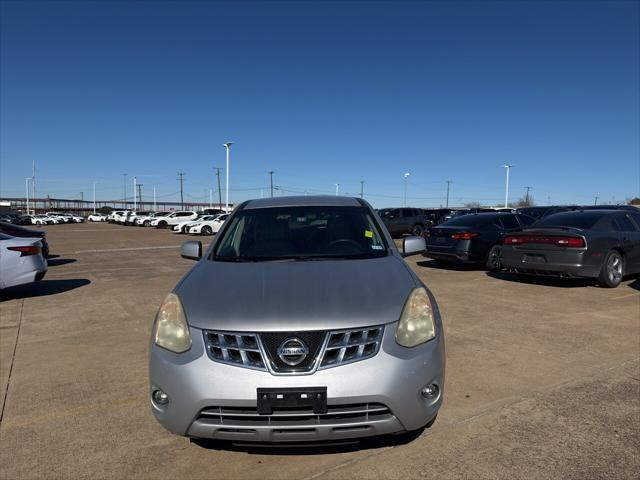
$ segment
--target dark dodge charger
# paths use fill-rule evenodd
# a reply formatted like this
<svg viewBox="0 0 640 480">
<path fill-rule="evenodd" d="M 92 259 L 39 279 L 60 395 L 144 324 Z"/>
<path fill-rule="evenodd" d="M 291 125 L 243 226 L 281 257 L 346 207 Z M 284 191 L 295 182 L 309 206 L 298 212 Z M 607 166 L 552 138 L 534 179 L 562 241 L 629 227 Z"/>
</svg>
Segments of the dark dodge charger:
<svg viewBox="0 0 640 480">
<path fill-rule="evenodd" d="M 612 288 L 618 286 L 622 280 L 623 276 L 640 272 L 640 212 L 625 210 L 592 210 L 556 213 L 548 216 L 529 227 L 505 237 L 501 253 L 503 266 L 516 272 L 525 274 L 556 275 L 571 277 L 586 277 L 597 278 L 601 286 Z"/>
</svg>

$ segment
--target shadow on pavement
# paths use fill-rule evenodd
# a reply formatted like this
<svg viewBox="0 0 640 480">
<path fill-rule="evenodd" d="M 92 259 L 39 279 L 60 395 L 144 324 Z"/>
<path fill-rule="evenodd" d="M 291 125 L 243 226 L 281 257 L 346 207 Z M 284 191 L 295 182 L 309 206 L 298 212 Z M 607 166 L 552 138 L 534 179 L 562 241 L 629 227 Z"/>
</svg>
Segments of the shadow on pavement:
<svg viewBox="0 0 640 480">
<path fill-rule="evenodd" d="M 478 263 L 471 263 L 453 262 L 430 260 L 417 261 L 417 266 L 435 269 L 455 271 L 483 271 L 487 269 L 484 266 Z"/>
<path fill-rule="evenodd" d="M 630 287 L 636 290 L 640 291 L 640 277 L 637 277 L 633 282 L 628 285 Z"/>
<path fill-rule="evenodd" d="M 596 283 L 594 279 L 568 278 L 538 276 L 518 274 L 507 272 L 487 272 L 486 274 L 490 277 L 510 282 L 549 286 L 561 288 L 572 288 L 596 286 Z"/>
<path fill-rule="evenodd" d="M 422 429 L 416 431 L 397 435 L 390 435 L 359 440 L 347 440 L 331 442 L 289 443 L 259 443 L 253 444 L 249 442 L 243 443 L 233 443 L 226 441 L 203 439 L 189 439 L 192 443 L 204 449 L 243 452 L 251 454 L 270 455 L 320 455 L 352 452 L 396 446 L 405 445 L 417 439 L 423 433 Z"/>
<path fill-rule="evenodd" d="M 29 298 L 52 295 L 63 293 L 90 284 L 90 280 L 86 279 L 72 279 L 50 280 L 45 279 L 38 282 L 12 287 L 10 287 L 0 292 L 0 301 L 14 299 Z"/>
<path fill-rule="evenodd" d="M 49 267 L 54 266 L 59 266 L 75 262 L 78 260 L 71 258 L 57 258 L 51 259 L 51 257 L 47 258 L 47 263 Z"/>
</svg>

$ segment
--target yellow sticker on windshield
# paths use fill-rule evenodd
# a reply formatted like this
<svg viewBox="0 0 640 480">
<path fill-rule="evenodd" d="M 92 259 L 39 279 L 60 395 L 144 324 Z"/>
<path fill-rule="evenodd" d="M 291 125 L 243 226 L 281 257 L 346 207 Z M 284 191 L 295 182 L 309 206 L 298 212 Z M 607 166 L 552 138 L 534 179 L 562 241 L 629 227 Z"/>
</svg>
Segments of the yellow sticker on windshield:
<svg viewBox="0 0 640 480">
<path fill-rule="evenodd" d="M 373 232 L 368 230 L 367 231 L 366 229 L 364 233 L 365 237 L 369 238 L 373 238 Z"/>
</svg>

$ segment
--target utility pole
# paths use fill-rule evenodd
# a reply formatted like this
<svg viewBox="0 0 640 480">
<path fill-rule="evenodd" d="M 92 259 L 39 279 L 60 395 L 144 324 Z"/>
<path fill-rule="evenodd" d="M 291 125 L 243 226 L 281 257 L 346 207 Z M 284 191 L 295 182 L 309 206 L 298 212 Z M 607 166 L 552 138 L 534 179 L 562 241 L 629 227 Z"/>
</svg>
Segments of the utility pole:
<svg viewBox="0 0 640 480">
<path fill-rule="evenodd" d="M 451 180 L 447 180 L 447 186 L 446 201 L 446 205 L 447 209 L 449 205 L 449 197 L 450 189 L 450 185 L 452 182 Z"/>
<path fill-rule="evenodd" d="M 361 187 L 360 194 L 360 198 L 364 198 L 363 195 L 363 191 L 364 181 L 362 180 L 360 181 Z"/>
<path fill-rule="evenodd" d="M 212 208 L 212 189 L 209 189 L 209 208 Z"/>
<path fill-rule="evenodd" d="M 34 215 L 36 212 L 36 208 L 37 204 L 36 197 L 36 174 L 35 161 L 34 159 L 32 166 L 32 193 L 33 209 Z"/>
<path fill-rule="evenodd" d="M 222 203 L 221 193 L 220 174 L 220 172 L 221 168 L 217 167 L 215 167 L 216 172 L 218 189 L 219 197 L 219 207 L 221 207 Z"/>
<path fill-rule="evenodd" d="M 229 172 L 230 152 L 230 148 L 233 142 L 226 142 L 222 145 L 226 148 L 226 167 L 225 174 L 226 178 L 225 195 L 225 212 L 229 213 Z"/>
<path fill-rule="evenodd" d="M 136 211 L 137 211 L 137 194 L 136 190 L 137 190 L 136 186 L 137 182 L 137 179 L 134 175 L 133 180 L 133 210 Z"/>
<path fill-rule="evenodd" d="M 126 203 L 127 199 L 126 192 L 126 180 L 127 174 L 125 173 L 123 173 L 124 180 L 123 187 L 123 209 L 126 209 Z"/>
<path fill-rule="evenodd" d="M 530 206 L 529 203 L 529 192 L 532 187 L 528 186 L 525 186 L 526 191 L 525 200 L 526 206 Z"/>
<path fill-rule="evenodd" d="M 137 184 L 138 194 L 138 199 L 139 205 L 143 204 L 142 203 L 142 190 L 143 184 Z M 142 207 L 140 206 L 141 207 L 139 208 L 144 208 Z"/>
<path fill-rule="evenodd" d="M 183 190 L 183 176 L 186 174 L 182 173 L 178 173 L 179 177 L 180 187 L 181 208 L 184 209 Z"/>
<path fill-rule="evenodd" d="M 594 206 L 598 205 L 597 204 L 597 202 L 599 198 L 598 194 L 597 196 L 596 194 L 594 202 Z"/>
<path fill-rule="evenodd" d="M 154 213 L 156 210 L 156 187 L 154 184 L 153 191 L 153 207 Z"/>
<path fill-rule="evenodd" d="M 269 171 L 270 179 L 270 184 L 271 196 L 272 198 L 274 194 L 273 183 L 273 177 L 274 171 Z"/>
<path fill-rule="evenodd" d="M 509 181 L 510 169 L 514 166 L 512 165 L 503 165 L 503 166 L 506 170 L 506 179 L 505 200 L 505 208 L 508 208 L 509 188 Z"/>
<path fill-rule="evenodd" d="M 94 180 L 93 185 L 93 213 L 95 216 L 96 212 L 96 183 Z"/>
</svg>

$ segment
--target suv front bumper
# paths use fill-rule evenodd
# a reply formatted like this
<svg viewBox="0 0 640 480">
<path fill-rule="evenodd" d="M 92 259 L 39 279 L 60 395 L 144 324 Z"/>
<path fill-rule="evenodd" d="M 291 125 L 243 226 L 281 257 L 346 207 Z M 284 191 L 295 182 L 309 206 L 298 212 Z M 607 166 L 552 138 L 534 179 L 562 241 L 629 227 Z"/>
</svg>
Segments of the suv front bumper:
<svg viewBox="0 0 640 480">
<path fill-rule="evenodd" d="M 169 403 L 163 406 L 151 401 L 154 416 L 169 432 L 192 437 L 244 441 L 268 442 L 275 441 L 319 441 L 355 438 L 416 430 L 428 424 L 436 415 L 442 403 L 444 387 L 445 351 L 441 331 L 433 340 L 411 349 L 398 346 L 395 340 L 395 323 L 386 326 L 380 351 L 372 358 L 332 368 L 323 369 L 307 375 L 275 375 L 268 372 L 214 362 L 206 354 L 202 331 L 191 326 L 192 348 L 184 354 L 174 354 L 153 344 L 150 348 L 150 395 L 159 388 L 169 396 Z M 290 388 L 327 387 L 328 415 L 305 412 L 287 417 L 257 414 L 257 390 L 259 388 Z M 440 392 L 435 398 L 427 400 L 421 396 L 421 389 L 430 384 L 436 384 Z"/>
</svg>

